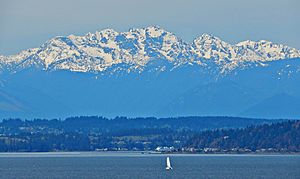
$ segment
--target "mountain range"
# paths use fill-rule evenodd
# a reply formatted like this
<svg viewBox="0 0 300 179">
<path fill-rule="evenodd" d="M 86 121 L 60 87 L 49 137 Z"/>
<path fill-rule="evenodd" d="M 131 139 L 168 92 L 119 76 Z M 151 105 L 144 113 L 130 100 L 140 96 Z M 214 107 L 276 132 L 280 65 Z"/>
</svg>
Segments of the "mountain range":
<svg viewBox="0 0 300 179">
<path fill-rule="evenodd" d="M 156 26 L 151 26 L 146 28 L 136 29 L 131 29 L 127 32 L 118 32 L 112 29 L 107 29 L 82 36 L 70 35 L 66 37 L 59 36 L 51 39 L 37 48 L 25 50 L 16 55 L 6 56 L 0 56 L 0 117 L 4 118 L 13 117 L 26 117 L 30 118 L 39 117 L 64 117 L 70 115 L 93 115 L 116 116 L 120 115 L 131 116 L 154 116 L 211 115 L 236 116 L 271 118 L 300 118 L 300 109 L 300 51 L 294 48 L 264 40 L 256 41 L 247 40 L 233 45 L 223 41 L 219 38 L 208 34 L 195 38 L 192 43 L 187 43 L 174 34 Z"/>
</svg>

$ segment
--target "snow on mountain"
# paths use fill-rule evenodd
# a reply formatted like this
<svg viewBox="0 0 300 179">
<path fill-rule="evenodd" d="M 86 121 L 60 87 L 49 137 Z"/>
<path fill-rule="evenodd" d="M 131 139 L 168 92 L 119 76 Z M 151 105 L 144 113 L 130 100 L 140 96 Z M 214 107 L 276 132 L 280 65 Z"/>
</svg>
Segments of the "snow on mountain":
<svg viewBox="0 0 300 179">
<path fill-rule="evenodd" d="M 38 62 L 34 60 L 36 59 L 35 54 L 40 50 L 37 48 L 34 48 L 26 50 L 20 52 L 19 54 L 10 56 L 9 57 L 1 56 L 0 57 L 0 65 L 2 69 L 6 67 L 7 70 L 20 68 L 24 68 L 34 64 L 38 63 Z"/>
<path fill-rule="evenodd" d="M 263 40 L 256 42 L 247 40 L 234 45 L 229 44 L 223 41 L 216 37 L 204 33 L 201 37 L 195 39 L 192 46 L 194 47 L 195 51 L 199 58 L 203 58 L 207 59 L 212 60 L 218 65 L 219 65 L 222 71 L 227 70 L 231 70 L 239 66 L 244 66 L 248 62 L 264 62 L 276 60 L 296 58 L 300 56 L 300 51 L 294 48 L 278 44 Z"/>
<path fill-rule="evenodd" d="M 265 40 L 261 40 L 257 42 L 246 40 L 248 41 L 241 42 L 236 45 L 241 55 L 244 56 L 245 60 L 250 60 L 266 61 L 270 61 L 278 59 L 285 59 L 296 58 L 300 56 L 300 51 L 294 48 L 293 48 L 279 44 L 273 43 Z M 256 58 L 258 59 L 252 58 L 252 54 L 248 55 L 250 53 L 245 51 L 250 51 L 255 52 Z"/>
<path fill-rule="evenodd" d="M 184 64 L 195 64 L 203 66 L 214 64 L 219 68 L 221 73 L 232 70 L 249 62 L 257 62 L 261 63 L 274 60 L 286 59 L 300 57 L 300 51 L 294 48 L 262 40 L 257 42 L 251 41 L 246 41 L 233 45 L 227 43 L 216 37 L 206 34 L 195 39 L 192 44 L 187 43 L 173 34 L 157 26 L 150 26 L 150 27 L 138 29 L 131 29 L 127 32 L 117 32 L 112 29 L 106 29 L 93 33 L 89 33 L 84 36 L 80 36 L 70 35 L 66 37 L 56 37 L 48 41 L 39 47 L 23 51 L 16 55 L 6 57 L 0 56 L 0 68 L 14 71 L 32 66 L 36 66 L 43 67 L 44 70 L 66 70 L 84 72 L 100 72 L 105 71 L 121 64 L 125 64 L 128 69 L 122 69 L 128 71 L 135 70 L 142 71 L 150 61 L 157 60 L 165 60 L 173 65 L 175 68 Z"/>
</svg>

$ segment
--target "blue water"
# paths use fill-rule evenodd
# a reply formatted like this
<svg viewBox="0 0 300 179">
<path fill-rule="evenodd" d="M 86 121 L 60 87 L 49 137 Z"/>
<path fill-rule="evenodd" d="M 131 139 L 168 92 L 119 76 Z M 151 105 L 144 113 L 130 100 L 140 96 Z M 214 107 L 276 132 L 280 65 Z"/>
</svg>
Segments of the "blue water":
<svg viewBox="0 0 300 179">
<path fill-rule="evenodd" d="M 184 178 L 193 179 L 206 178 L 219 179 L 262 178 L 279 179 L 300 178 L 300 155 L 177 155 L 140 154 L 138 153 L 94 153 L 29 153 L 31 154 L 22 153 L 17 154 L 11 153 L 0 153 L 0 177 L 5 179 L 14 178 L 90 178 L 136 179 L 145 178 L 163 179 L 167 178 L 175 179 Z M 171 162 L 173 166 L 173 171 L 165 171 L 165 164 L 166 156 L 170 156 Z"/>
</svg>

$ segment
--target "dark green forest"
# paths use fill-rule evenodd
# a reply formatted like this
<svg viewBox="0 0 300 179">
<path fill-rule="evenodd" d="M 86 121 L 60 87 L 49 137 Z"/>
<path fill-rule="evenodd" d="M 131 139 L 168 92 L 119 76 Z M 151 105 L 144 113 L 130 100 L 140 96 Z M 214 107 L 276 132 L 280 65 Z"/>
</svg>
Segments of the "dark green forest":
<svg viewBox="0 0 300 179">
<path fill-rule="evenodd" d="M 256 126 L 252 126 L 241 129 L 221 129 L 205 131 L 198 134 L 193 137 L 187 142 L 186 146 L 197 149 L 200 151 L 209 152 L 216 152 L 220 151 L 227 152 L 300 152 L 300 121 L 287 121 L 283 122 L 269 124 L 265 124 Z"/>
<path fill-rule="evenodd" d="M 232 117 L 197 117 L 157 118 L 153 117 L 143 118 L 136 118 L 118 117 L 111 119 L 95 116 L 83 116 L 64 119 L 54 119 L 50 120 L 44 119 L 23 120 L 19 119 L 5 119 L 0 122 L 0 152 L 37 152 L 60 151 L 123 151 L 127 150 L 134 151 L 153 151 L 159 147 L 163 149 L 158 152 L 200 152 L 205 153 L 228 152 L 296 152 L 300 151 L 300 140 L 299 121 L 275 120 L 256 119 Z"/>
</svg>

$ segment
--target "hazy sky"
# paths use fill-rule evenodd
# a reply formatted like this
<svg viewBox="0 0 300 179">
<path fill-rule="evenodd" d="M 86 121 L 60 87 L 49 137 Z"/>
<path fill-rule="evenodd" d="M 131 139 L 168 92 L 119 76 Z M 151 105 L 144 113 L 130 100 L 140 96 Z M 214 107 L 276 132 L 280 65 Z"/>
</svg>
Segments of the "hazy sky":
<svg viewBox="0 0 300 179">
<path fill-rule="evenodd" d="M 112 28 L 118 31 L 126 31 L 132 27 L 146 27 L 150 25 L 158 25 L 163 28 L 174 33 L 189 43 L 196 37 L 204 33 L 208 33 L 219 37 L 227 42 L 234 43 L 248 39 L 255 40 L 265 39 L 284 44 L 300 49 L 300 0 L 206 0 L 208 1 L 199 0 L 93 0 L 0 0 L 0 54 L 7 55 L 14 54 L 27 48 L 38 47 L 50 38 L 60 35 L 68 35 L 70 34 L 81 35 L 106 28 Z"/>
</svg>

